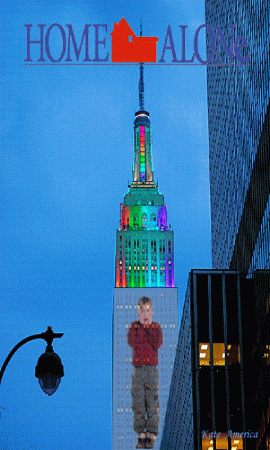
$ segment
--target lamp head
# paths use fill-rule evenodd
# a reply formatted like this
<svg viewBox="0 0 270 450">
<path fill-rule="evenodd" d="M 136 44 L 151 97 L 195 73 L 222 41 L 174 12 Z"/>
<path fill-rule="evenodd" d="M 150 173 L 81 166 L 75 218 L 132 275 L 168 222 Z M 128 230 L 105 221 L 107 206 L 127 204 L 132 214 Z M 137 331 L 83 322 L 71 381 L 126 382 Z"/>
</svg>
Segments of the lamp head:
<svg viewBox="0 0 270 450">
<path fill-rule="evenodd" d="M 62 377 L 64 376 L 64 372 L 62 363 L 60 357 L 53 350 L 52 345 L 48 344 L 45 352 L 39 358 L 35 370 L 35 377 L 37 377 L 40 385 L 43 391 L 49 396 L 53 394 L 58 388 Z"/>
</svg>

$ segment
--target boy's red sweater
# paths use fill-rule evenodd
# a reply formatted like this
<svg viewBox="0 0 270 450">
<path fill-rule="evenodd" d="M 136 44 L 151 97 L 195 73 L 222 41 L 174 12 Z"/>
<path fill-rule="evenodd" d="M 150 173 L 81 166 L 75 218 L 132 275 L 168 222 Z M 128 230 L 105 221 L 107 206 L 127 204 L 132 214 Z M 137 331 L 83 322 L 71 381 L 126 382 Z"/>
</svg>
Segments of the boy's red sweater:
<svg viewBox="0 0 270 450">
<path fill-rule="evenodd" d="M 154 365 L 158 365 L 158 350 L 163 343 L 163 336 L 161 328 L 158 323 L 153 322 L 149 325 L 143 325 L 137 321 L 133 321 L 130 326 L 127 337 L 128 343 L 131 348 L 132 346 L 132 365 L 135 366 Z"/>
</svg>

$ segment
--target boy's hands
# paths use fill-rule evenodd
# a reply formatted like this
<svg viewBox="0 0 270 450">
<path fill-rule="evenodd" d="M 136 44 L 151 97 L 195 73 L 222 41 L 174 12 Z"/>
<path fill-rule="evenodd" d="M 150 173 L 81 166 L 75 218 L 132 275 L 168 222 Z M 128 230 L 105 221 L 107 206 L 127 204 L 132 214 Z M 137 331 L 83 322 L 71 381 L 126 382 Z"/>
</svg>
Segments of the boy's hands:
<svg viewBox="0 0 270 450">
<path fill-rule="evenodd" d="M 146 317 L 142 315 L 139 316 L 139 321 L 141 325 L 148 325 L 152 324 L 152 317 Z"/>
<path fill-rule="evenodd" d="M 141 325 L 145 325 L 147 326 L 151 324 L 152 323 L 153 309 L 151 305 L 147 304 L 145 305 L 143 305 L 138 308 L 138 313 L 139 321 Z"/>
</svg>

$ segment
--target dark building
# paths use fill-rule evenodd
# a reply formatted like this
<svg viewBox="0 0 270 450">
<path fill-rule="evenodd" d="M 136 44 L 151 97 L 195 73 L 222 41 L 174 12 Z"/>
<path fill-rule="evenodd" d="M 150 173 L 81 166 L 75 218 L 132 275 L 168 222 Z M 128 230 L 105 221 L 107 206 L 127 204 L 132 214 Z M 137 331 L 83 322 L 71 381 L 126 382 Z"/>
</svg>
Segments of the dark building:
<svg viewBox="0 0 270 450">
<path fill-rule="evenodd" d="M 251 378 L 252 382 L 250 388 L 249 403 L 247 409 L 253 427 L 258 430 L 258 438 L 256 444 L 256 450 L 270 450 L 270 279 L 269 270 L 259 270 L 254 273 L 254 294 L 255 302 L 253 328 L 253 345 L 251 350 L 252 356 L 250 367 L 251 369 Z"/>
<path fill-rule="evenodd" d="M 184 307 L 180 332 L 161 445 L 161 450 L 238 450 L 243 449 L 250 450 L 270 448 L 268 435 L 270 411 L 269 404 L 270 393 L 269 388 L 270 363 L 269 326 L 270 295 L 269 273 L 265 271 L 256 271 L 253 278 L 248 279 L 242 273 L 226 270 L 193 270 L 190 274 Z"/>
</svg>

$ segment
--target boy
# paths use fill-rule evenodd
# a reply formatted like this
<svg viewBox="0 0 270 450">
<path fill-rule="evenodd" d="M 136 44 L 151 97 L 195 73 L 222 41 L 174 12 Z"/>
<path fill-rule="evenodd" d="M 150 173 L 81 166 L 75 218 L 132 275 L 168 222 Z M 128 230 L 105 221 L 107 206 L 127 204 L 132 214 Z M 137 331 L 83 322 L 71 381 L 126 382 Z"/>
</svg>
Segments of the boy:
<svg viewBox="0 0 270 450">
<path fill-rule="evenodd" d="M 163 337 L 161 328 L 159 324 L 152 321 L 153 311 L 153 304 L 151 299 L 147 297 L 141 297 L 138 301 L 138 311 L 139 321 L 132 322 L 129 328 L 127 337 L 128 343 L 132 348 L 132 362 L 133 368 L 131 388 L 133 417 L 133 428 L 137 435 L 136 449 L 147 448 L 153 448 L 156 437 L 158 433 L 159 415 L 158 382 L 158 350 L 163 343 Z"/>
</svg>

